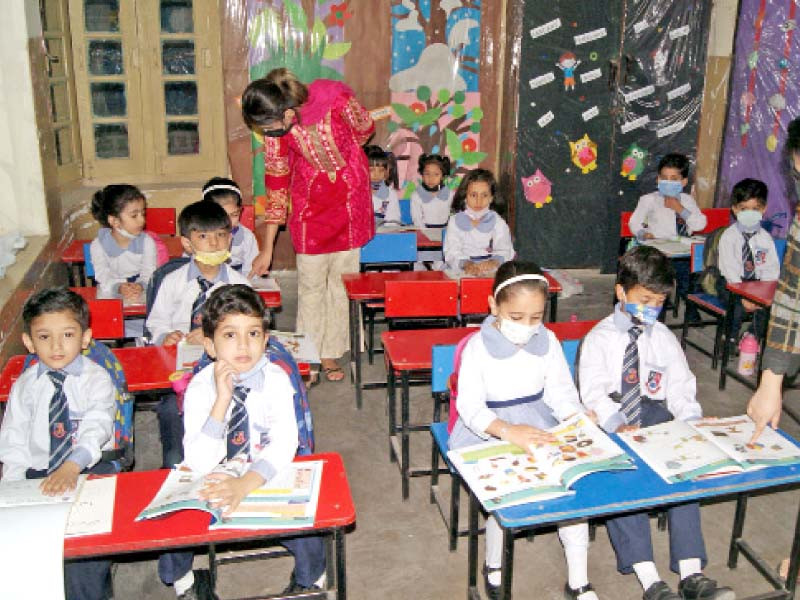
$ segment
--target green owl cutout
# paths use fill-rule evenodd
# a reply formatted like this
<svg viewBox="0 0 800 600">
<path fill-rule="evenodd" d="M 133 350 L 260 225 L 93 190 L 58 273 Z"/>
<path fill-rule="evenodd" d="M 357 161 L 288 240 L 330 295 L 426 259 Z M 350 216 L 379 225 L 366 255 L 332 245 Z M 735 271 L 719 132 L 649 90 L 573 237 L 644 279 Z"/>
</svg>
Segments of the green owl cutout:
<svg viewBox="0 0 800 600">
<path fill-rule="evenodd" d="M 626 150 L 622 158 L 622 163 L 620 175 L 627 178 L 631 181 L 635 181 L 639 175 L 643 172 L 646 165 L 646 160 L 648 152 L 634 143 Z"/>
</svg>

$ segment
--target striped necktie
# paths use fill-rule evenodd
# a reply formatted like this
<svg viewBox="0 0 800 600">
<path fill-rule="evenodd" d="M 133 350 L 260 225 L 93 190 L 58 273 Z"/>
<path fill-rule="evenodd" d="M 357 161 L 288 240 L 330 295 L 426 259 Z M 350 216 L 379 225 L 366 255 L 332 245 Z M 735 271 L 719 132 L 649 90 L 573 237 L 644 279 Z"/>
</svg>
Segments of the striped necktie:
<svg viewBox="0 0 800 600">
<path fill-rule="evenodd" d="M 689 236 L 689 231 L 688 226 L 685 220 L 682 217 L 678 216 L 676 218 L 676 228 L 678 236 L 687 237 Z"/>
<path fill-rule="evenodd" d="M 49 420 L 50 454 L 48 466 L 48 475 L 60 467 L 72 450 L 72 439 L 70 424 L 68 403 L 63 387 L 66 376 L 62 371 L 49 370 L 47 374 L 55 389 L 49 404 Z"/>
<path fill-rule="evenodd" d="M 746 281 L 755 279 L 756 275 L 755 270 L 755 263 L 753 253 L 749 243 L 751 238 L 755 235 L 755 232 L 751 233 L 743 232 L 744 242 L 742 248 L 743 274 L 742 279 Z"/>
<path fill-rule="evenodd" d="M 621 410 L 625 417 L 627 424 L 632 425 L 638 425 L 640 421 L 640 411 L 641 407 L 640 396 L 640 384 L 639 361 L 637 341 L 643 330 L 640 326 L 632 326 L 628 331 L 630 341 L 626 347 L 623 362 L 620 391 L 621 395 Z"/>
<path fill-rule="evenodd" d="M 196 280 L 199 286 L 200 290 L 192 305 L 191 312 L 191 323 L 190 328 L 193 329 L 202 326 L 202 315 L 201 317 L 202 308 L 206 300 L 208 291 L 214 284 L 201 276 L 198 276 Z"/>
<path fill-rule="evenodd" d="M 245 401 L 250 390 L 246 387 L 242 386 L 235 386 L 233 390 L 233 408 L 227 431 L 227 459 L 233 459 L 243 454 L 246 458 L 249 454 L 249 419 L 245 403 Z"/>
</svg>

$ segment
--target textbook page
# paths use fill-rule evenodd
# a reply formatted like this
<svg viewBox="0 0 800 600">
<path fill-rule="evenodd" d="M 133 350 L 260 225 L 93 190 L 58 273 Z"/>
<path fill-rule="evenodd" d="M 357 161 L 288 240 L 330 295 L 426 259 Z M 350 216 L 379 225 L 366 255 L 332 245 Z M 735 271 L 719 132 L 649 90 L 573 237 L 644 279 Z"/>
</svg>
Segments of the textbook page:
<svg viewBox="0 0 800 600">
<path fill-rule="evenodd" d="M 257 291 L 274 292 L 280 292 L 281 290 L 276 280 L 270 276 L 265 277 L 263 276 L 256 276 L 251 279 L 252 288 Z"/>
<path fill-rule="evenodd" d="M 745 470 L 769 466 L 800 463 L 800 449 L 797 445 L 769 427 L 765 428 L 755 443 L 750 443 L 755 427 L 754 422 L 746 415 L 724 418 L 707 418 L 693 422 L 691 426 L 703 435 L 713 444 L 743 466 Z"/>
<path fill-rule="evenodd" d="M 42 493 L 40 487 L 42 483 L 42 479 L 30 479 L 14 481 L 0 481 L 0 508 L 13 506 L 47 504 L 66 503 L 72 503 L 87 476 L 84 475 L 79 477 L 78 483 L 75 490 L 68 491 L 56 496 L 49 496 Z"/>
<path fill-rule="evenodd" d="M 188 370 L 192 369 L 195 363 L 200 360 L 204 352 L 204 348 L 202 344 L 189 344 L 184 340 L 180 340 L 177 345 L 176 360 L 175 371 L 184 370 Z"/>
<path fill-rule="evenodd" d="M 71 537 L 109 533 L 112 531 L 117 476 L 113 475 L 103 477 L 89 478 L 84 482 L 71 508 L 68 519 L 65 536 Z"/>
<path fill-rule="evenodd" d="M 179 466 L 170 471 L 165 480 L 152 500 L 134 520 L 138 521 L 161 516 L 182 509 L 197 509 L 219 515 L 208 507 L 207 503 L 199 498 L 199 494 L 205 482 L 205 474 L 198 473 Z"/>
<path fill-rule="evenodd" d="M 319 364 L 321 361 L 319 352 L 311 337 L 303 333 L 287 332 L 273 330 L 269 332 L 270 337 L 276 339 L 290 353 L 297 363 Z"/>
</svg>

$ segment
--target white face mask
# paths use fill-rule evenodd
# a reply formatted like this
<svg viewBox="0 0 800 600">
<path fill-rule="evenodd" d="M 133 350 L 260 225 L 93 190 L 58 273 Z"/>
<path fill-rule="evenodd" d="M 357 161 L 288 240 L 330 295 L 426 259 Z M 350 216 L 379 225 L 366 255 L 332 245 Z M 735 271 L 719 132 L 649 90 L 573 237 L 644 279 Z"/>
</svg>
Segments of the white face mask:
<svg viewBox="0 0 800 600">
<path fill-rule="evenodd" d="M 488 207 L 476 211 L 468 207 L 465 210 L 465 212 L 470 219 L 474 221 L 477 221 L 483 218 L 489 211 Z"/>
<path fill-rule="evenodd" d="M 509 341 L 516 345 L 522 346 L 528 343 L 532 336 L 538 332 L 541 327 L 541 323 L 534 325 L 526 325 L 506 319 L 500 319 L 499 330 Z"/>
<path fill-rule="evenodd" d="M 743 210 L 737 213 L 736 216 L 737 220 L 744 228 L 749 229 L 756 227 L 761 221 L 763 216 L 760 211 L 751 209 L 749 210 Z"/>
<path fill-rule="evenodd" d="M 124 229 L 120 227 L 119 228 L 115 228 L 114 231 L 123 237 L 132 240 L 139 236 L 130 233 Z"/>
</svg>

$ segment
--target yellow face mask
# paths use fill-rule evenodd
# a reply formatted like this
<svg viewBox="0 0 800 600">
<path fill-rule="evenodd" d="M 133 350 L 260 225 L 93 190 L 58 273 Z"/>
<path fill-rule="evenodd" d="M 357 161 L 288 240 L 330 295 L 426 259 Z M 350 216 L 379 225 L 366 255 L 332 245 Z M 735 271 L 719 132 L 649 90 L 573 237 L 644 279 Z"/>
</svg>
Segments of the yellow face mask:
<svg viewBox="0 0 800 600">
<path fill-rule="evenodd" d="M 211 252 L 195 251 L 194 256 L 195 260 L 208 266 L 217 266 L 222 264 L 230 258 L 231 254 L 228 249 Z"/>
</svg>

